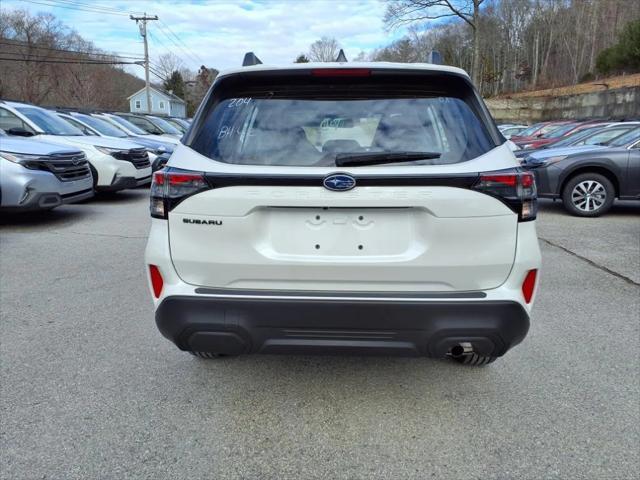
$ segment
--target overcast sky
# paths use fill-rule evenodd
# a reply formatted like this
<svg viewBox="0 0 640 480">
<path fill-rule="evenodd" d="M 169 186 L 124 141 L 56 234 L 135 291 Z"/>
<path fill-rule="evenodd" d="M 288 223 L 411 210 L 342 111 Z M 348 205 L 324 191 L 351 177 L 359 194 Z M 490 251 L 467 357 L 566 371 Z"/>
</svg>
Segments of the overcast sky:
<svg viewBox="0 0 640 480">
<path fill-rule="evenodd" d="M 344 48 L 348 58 L 352 59 L 362 50 L 369 51 L 402 36 L 402 31 L 386 32 L 382 21 L 386 3 L 381 0 L 178 0 L 131 1 L 107 0 L 0 0 L 3 9 L 25 8 L 34 13 L 41 11 L 50 12 L 100 48 L 108 51 L 142 54 L 143 48 L 136 23 L 128 18 L 128 13 L 145 13 L 158 16 L 162 22 L 150 22 L 150 52 L 152 60 L 164 52 L 171 51 L 182 57 L 187 67 L 196 70 L 202 64 L 220 69 L 239 66 L 246 51 L 253 51 L 264 63 L 277 64 L 292 62 L 299 53 L 307 52 L 310 44 L 322 36 L 336 37 Z M 184 44 L 172 37 L 172 31 Z"/>
</svg>

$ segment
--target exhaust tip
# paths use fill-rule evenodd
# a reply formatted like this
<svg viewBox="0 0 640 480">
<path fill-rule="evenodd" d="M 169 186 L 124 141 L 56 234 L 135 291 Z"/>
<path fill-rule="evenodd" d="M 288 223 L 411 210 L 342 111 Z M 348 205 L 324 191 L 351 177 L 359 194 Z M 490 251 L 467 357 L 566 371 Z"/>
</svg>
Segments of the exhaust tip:
<svg viewBox="0 0 640 480">
<path fill-rule="evenodd" d="M 450 355 L 454 358 L 459 358 L 466 355 L 473 353 L 473 347 L 471 343 L 465 342 L 454 346 L 450 350 Z"/>
</svg>

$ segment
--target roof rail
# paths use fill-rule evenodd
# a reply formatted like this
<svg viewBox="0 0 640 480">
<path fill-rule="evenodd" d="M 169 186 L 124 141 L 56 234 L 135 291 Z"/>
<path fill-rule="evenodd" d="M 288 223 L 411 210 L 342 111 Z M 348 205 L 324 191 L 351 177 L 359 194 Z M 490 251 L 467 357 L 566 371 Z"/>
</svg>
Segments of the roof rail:
<svg viewBox="0 0 640 480">
<path fill-rule="evenodd" d="M 255 65 L 262 64 L 262 61 L 252 52 L 247 52 L 244 57 L 243 61 L 242 66 L 251 66 Z"/>
<path fill-rule="evenodd" d="M 343 62 L 348 62 L 348 61 L 344 52 L 343 49 L 340 49 L 339 53 L 335 61 L 336 62 L 345 63 Z"/>
<path fill-rule="evenodd" d="M 427 63 L 433 64 L 436 65 L 442 65 L 443 63 L 442 55 L 438 51 L 434 50 L 433 50 L 429 52 L 427 59 Z"/>
</svg>

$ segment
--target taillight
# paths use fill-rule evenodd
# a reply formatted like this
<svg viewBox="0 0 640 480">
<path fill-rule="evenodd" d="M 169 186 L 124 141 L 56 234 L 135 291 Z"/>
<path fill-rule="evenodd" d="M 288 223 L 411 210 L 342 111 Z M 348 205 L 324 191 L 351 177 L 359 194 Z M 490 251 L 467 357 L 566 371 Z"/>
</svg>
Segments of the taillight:
<svg viewBox="0 0 640 480">
<path fill-rule="evenodd" d="M 519 221 L 526 221 L 535 220 L 537 213 L 537 195 L 534 175 L 530 172 L 524 171 L 506 170 L 508 171 L 501 171 L 481 173 L 478 181 L 473 188 L 498 198 L 510 207 L 519 217 Z"/>
<path fill-rule="evenodd" d="M 537 270 L 533 269 L 528 272 L 523 282 L 522 287 L 522 292 L 526 303 L 529 304 L 531 301 L 533 296 L 537 274 Z"/>
<path fill-rule="evenodd" d="M 187 197 L 210 188 L 210 187 L 203 173 L 182 170 L 168 169 L 164 169 L 154 173 L 150 194 L 151 200 L 150 209 L 152 217 L 164 219 L 168 218 L 168 213 L 178 204 Z"/>
<path fill-rule="evenodd" d="M 149 265 L 149 270 L 152 287 L 155 298 L 159 298 L 162 292 L 163 286 L 163 279 L 161 273 L 156 265 Z"/>
</svg>

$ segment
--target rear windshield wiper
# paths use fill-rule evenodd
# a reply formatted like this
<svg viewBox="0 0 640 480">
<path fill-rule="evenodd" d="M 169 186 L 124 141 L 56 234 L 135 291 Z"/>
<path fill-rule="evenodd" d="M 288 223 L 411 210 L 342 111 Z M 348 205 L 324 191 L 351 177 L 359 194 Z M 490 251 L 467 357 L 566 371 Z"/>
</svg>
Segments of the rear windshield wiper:
<svg viewBox="0 0 640 480">
<path fill-rule="evenodd" d="M 384 164 L 391 163 L 400 163 L 410 161 L 437 159 L 442 155 L 437 152 L 420 152 L 406 151 L 404 152 L 373 152 L 351 153 L 340 153 L 335 156 L 335 166 L 363 166 Z"/>
</svg>

